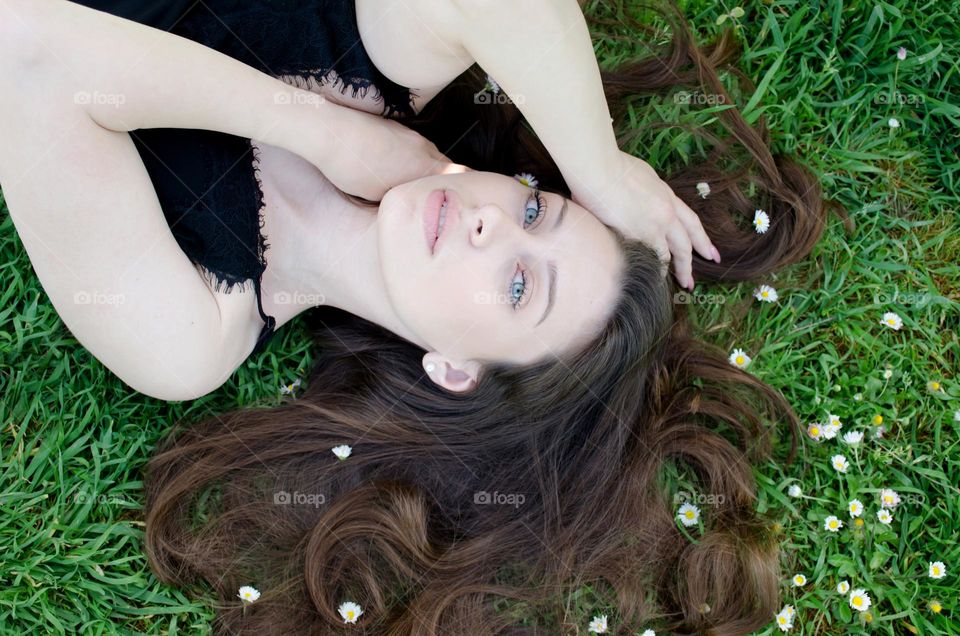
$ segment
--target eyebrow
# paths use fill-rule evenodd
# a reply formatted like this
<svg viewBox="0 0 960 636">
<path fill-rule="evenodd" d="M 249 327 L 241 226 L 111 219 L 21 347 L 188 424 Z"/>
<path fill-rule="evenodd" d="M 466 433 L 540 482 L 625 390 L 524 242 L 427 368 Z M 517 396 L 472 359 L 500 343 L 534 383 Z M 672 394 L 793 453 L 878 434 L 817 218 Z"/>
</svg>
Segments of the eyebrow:
<svg viewBox="0 0 960 636">
<path fill-rule="evenodd" d="M 555 262 L 551 260 L 548 263 L 548 273 L 549 277 L 547 305 L 543 314 L 535 325 L 535 327 L 542 323 L 546 319 L 553 307 L 555 300 L 555 295 L 557 283 L 557 270 Z M 554 232 L 558 229 L 563 220 L 568 203 L 568 199 L 563 196 L 563 204 L 551 231 Z"/>
</svg>

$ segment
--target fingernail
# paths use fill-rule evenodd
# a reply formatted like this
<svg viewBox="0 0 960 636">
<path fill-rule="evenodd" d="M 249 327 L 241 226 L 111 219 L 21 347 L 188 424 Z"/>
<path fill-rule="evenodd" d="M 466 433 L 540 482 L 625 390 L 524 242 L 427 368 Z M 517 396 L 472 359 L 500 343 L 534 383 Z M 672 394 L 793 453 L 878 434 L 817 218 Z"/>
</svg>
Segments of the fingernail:
<svg viewBox="0 0 960 636">
<path fill-rule="evenodd" d="M 720 263 L 721 262 L 721 258 L 719 252 L 715 246 L 712 246 L 713 258 L 714 262 Z"/>
</svg>

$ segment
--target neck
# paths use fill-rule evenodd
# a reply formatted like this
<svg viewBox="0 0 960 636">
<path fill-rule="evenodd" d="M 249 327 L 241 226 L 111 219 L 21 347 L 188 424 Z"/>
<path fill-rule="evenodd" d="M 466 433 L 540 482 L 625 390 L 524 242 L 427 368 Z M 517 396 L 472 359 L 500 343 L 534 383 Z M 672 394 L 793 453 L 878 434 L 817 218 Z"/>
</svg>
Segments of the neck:
<svg viewBox="0 0 960 636">
<path fill-rule="evenodd" d="M 272 275 L 264 274 L 262 298 L 265 312 L 275 317 L 279 327 L 303 311 L 319 305 L 334 306 L 379 325 L 420 346 L 425 346 L 399 319 L 389 301 L 381 271 L 379 257 L 377 221 L 378 208 L 355 205 L 329 188 L 322 196 L 314 196 L 308 205 L 285 201 L 274 207 L 269 223 L 267 262 Z"/>
</svg>

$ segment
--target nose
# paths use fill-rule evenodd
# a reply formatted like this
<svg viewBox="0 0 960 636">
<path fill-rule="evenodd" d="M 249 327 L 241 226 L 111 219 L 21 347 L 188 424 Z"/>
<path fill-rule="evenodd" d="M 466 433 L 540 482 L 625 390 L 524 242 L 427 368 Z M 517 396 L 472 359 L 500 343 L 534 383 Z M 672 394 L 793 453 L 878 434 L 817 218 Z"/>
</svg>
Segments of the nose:
<svg viewBox="0 0 960 636">
<path fill-rule="evenodd" d="M 475 247 L 485 247 L 492 241 L 512 241 L 523 236 L 530 236 L 518 224 L 516 219 L 511 216 L 495 203 L 488 203 L 475 208 L 469 219 L 469 239 Z"/>
</svg>

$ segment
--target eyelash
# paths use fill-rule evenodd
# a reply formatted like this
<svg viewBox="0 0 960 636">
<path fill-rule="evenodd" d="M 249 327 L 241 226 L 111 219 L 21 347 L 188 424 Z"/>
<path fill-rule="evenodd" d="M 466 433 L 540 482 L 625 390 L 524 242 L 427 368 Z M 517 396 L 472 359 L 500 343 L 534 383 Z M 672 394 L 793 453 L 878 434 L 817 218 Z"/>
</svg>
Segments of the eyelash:
<svg viewBox="0 0 960 636">
<path fill-rule="evenodd" d="M 514 300 L 513 288 L 517 283 L 515 274 L 508 288 L 508 295 L 511 299 L 512 309 L 517 310 L 527 296 L 527 276 L 525 270 L 519 268 L 519 272 L 523 287 L 523 291 L 518 299 Z M 537 222 L 541 219 L 545 212 L 545 202 L 539 190 L 535 190 L 532 198 L 527 201 L 528 205 L 534 199 L 537 204 L 537 216 L 532 223 Z M 524 223 L 526 216 L 527 210 L 532 209 L 526 206 L 524 208 Z M 523 229 L 530 229 L 528 227 Z"/>
</svg>

